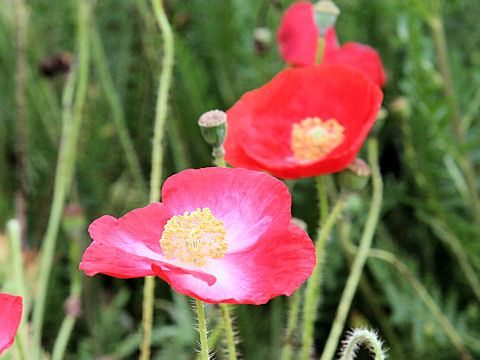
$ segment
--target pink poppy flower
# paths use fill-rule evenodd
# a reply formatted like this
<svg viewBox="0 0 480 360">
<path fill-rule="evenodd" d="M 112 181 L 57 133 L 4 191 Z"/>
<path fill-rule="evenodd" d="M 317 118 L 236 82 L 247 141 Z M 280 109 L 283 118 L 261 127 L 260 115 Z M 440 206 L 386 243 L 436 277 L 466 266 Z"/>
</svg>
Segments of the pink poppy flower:
<svg viewBox="0 0 480 360">
<path fill-rule="evenodd" d="M 307 66 L 315 64 L 318 52 L 318 30 L 314 20 L 314 12 L 312 3 L 304 1 L 300 1 L 291 5 L 284 14 L 277 36 L 280 53 L 283 59 L 294 66 Z M 386 75 L 380 58 L 376 50 L 367 45 L 354 42 L 349 42 L 339 47 L 334 27 L 330 27 L 326 33 L 322 59 L 322 63 L 332 63 L 341 64 L 353 67 L 360 71 L 379 86 L 383 86 L 386 82 Z"/>
<path fill-rule="evenodd" d="M 7 349 L 10 348 L 13 343 L 16 334 L 21 320 L 23 304 L 23 300 L 22 297 L 8 294 L 0 294 L 0 354 Z"/>
<path fill-rule="evenodd" d="M 243 169 L 219 168 L 206 168 L 195 170 L 185 170 L 167 179 L 162 188 L 162 203 L 153 203 L 144 208 L 134 210 L 119 219 L 109 216 L 104 216 L 94 221 L 88 228 L 93 241 L 84 254 L 80 267 L 89 276 L 101 273 L 121 278 L 127 278 L 156 275 L 167 281 L 177 292 L 211 303 L 242 303 L 261 304 L 278 295 L 290 295 L 312 272 L 316 262 L 314 245 L 306 232 L 291 223 L 291 199 L 287 187 L 280 181 L 271 176 L 260 172 Z"/>
</svg>

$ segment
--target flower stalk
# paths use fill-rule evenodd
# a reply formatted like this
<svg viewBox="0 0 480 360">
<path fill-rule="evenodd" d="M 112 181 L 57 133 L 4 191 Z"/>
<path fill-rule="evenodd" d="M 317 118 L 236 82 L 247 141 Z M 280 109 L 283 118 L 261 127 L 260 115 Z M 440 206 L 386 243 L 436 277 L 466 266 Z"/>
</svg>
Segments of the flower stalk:
<svg viewBox="0 0 480 360">
<path fill-rule="evenodd" d="M 46 232 L 42 244 L 39 269 L 38 286 L 39 290 L 33 312 L 33 352 L 32 359 L 41 359 L 41 346 L 42 330 L 45 307 L 48 285 L 58 231 L 67 193 L 70 186 L 76 159 L 76 151 L 79 135 L 80 126 L 83 119 L 82 113 L 86 98 L 89 68 L 88 23 L 89 4 L 88 0 L 80 0 L 78 4 L 77 32 L 78 50 L 78 77 L 74 101 L 74 87 L 77 76 L 76 69 L 72 69 L 67 81 L 63 96 L 63 126 L 56 172 L 52 205 Z M 73 99 L 73 109 L 71 109 Z"/>
<path fill-rule="evenodd" d="M 204 312 L 204 303 L 196 298 L 196 308 L 198 319 L 198 329 L 200 336 L 200 341 L 201 349 L 200 353 L 201 357 L 201 360 L 209 360 L 209 353 L 207 333 L 207 329 L 206 320 Z"/>
<path fill-rule="evenodd" d="M 305 300 L 303 308 L 304 312 L 304 320 L 302 334 L 303 338 L 301 352 L 301 359 L 306 360 L 310 360 L 310 353 L 313 342 L 314 323 L 318 306 L 320 299 L 320 293 L 321 275 L 323 270 L 324 252 L 325 245 L 331 230 L 342 211 L 346 203 L 346 197 L 341 195 L 325 222 L 318 233 L 315 243 L 317 262 L 317 264 L 312 274 L 307 282 Z"/>
<path fill-rule="evenodd" d="M 163 46 L 164 54 L 156 107 L 156 114 L 154 128 L 154 134 L 152 152 L 152 167 L 150 183 L 150 202 L 156 202 L 160 200 L 160 195 L 163 161 L 163 153 L 162 142 L 164 135 L 164 129 L 166 120 L 168 101 L 168 94 L 171 82 L 174 54 L 173 34 L 167 18 L 161 0 L 152 0 L 152 4 L 155 16 L 163 36 Z M 151 335 L 153 318 L 154 288 L 154 277 L 148 276 L 145 279 L 143 295 L 143 309 L 142 326 L 143 334 L 140 357 L 141 360 L 148 360 L 150 356 Z"/>
<path fill-rule="evenodd" d="M 329 360 L 333 358 L 342 331 L 355 293 L 358 286 L 373 238 L 378 221 L 382 202 L 383 183 L 378 165 L 378 142 L 376 138 L 372 138 L 368 140 L 368 153 L 369 161 L 372 172 L 373 196 L 365 227 L 360 242 L 357 254 L 352 265 L 350 273 L 339 304 L 334 322 L 320 360 Z"/>
</svg>

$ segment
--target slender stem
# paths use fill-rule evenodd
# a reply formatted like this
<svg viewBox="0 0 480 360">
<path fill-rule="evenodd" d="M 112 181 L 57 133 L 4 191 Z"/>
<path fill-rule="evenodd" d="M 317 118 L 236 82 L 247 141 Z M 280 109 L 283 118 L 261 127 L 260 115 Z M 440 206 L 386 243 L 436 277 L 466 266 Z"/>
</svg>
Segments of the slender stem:
<svg viewBox="0 0 480 360">
<path fill-rule="evenodd" d="M 339 304 L 334 322 L 322 354 L 320 360 L 331 360 L 335 353 L 353 298 L 358 286 L 373 238 L 378 221 L 382 202 L 382 196 L 383 186 L 380 171 L 378 165 L 378 143 L 376 138 L 370 138 L 368 141 L 368 151 L 369 163 L 372 171 L 373 193 L 372 201 L 364 230 L 360 242 L 357 254 L 352 265 L 350 273 Z"/>
<path fill-rule="evenodd" d="M 200 335 L 201 353 L 201 360 L 209 360 L 209 352 L 207 334 L 207 328 L 205 316 L 204 311 L 204 303 L 196 298 L 196 307 L 198 319 L 198 330 Z"/>
<path fill-rule="evenodd" d="M 164 53 L 162 71 L 160 77 L 159 88 L 157 100 L 152 151 L 152 167 L 150 183 L 150 202 L 155 202 L 160 200 L 160 195 L 163 161 L 163 152 L 162 143 L 167 112 L 168 100 L 168 94 L 171 82 L 174 53 L 173 38 L 173 34 L 160 0 L 152 0 L 153 9 L 163 36 L 163 47 Z M 140 360 L 148 360 L 150 356 L 150 347 L 153 315 L 154 293 L 154 277 L 145 277 L 144 290 L 142 326 L 143 334 L 140 355 Z"/>
<path fill-rule="evenodd" d="M 122 146 L 131 173 L 141 193 L 146 194 L 147 190 L 147 186 L 141 168 L 140 163 L 127 127 L 123 108 L 121 104 L 120 96 L 115 88 L 111 75 L 109 71 L 103 48 L 96 24 L 92 23 L 90 36 L 92 51 L 99 73 L 101 85 L 103 86 L 107 100 L 109 101 L 112 112 L 112 117 L 116 126 L 121 146 Z"/>
<path fill-rule="evenodd" d="M 368 347 L 375 356 L 375 360 L 385 360 L 385 353 L 382 347 L 382 341 L 378 337 L 376 333 L 370 330 L 364 329 L 355 329 L 351 335 L 346 339 L 344 346 L 342 350 L 342 355 L 340 360 L 349 360 L 353 359 L 355 355 L 359 345 L 366 343 Z"/>
<path fill-rule="evenodd" d="M 300 307 L 301 293 L 299 288 L 289 297 L 289 313 L 287 323 L 287 327 L 283 346 L 281 360 L 292 360 L 292 355 L 294 336 L 295 331 L 297 327 Z"/>
<path fill-rule="evenodd" d="M 68 189 L 71 182 L 76 156 L 76 149 L 82 117 L 82 113 L 87 93 L 89 62 L 88 39 L 88 15 L 89 9 L 88 0 L 77 1 L 78 7 L 78 56 L 79 60 L 78 71 L 78 80 L 73 109 L 73 116 L 70 111 L 75 75 L 74 69 L 70 75 L 64 93 L 64 106 L 62 136 L 59 150 L 52 206 L 46 232 L 42 245 L 39 269 L 38 285 L 39 289 L 33 313 L 33 359 L 40 359 L 43 318 L 49 279 L 58 231 Z"/>
<path fill-rule="evenodd" d="M 324 42 L 324 36 L 319 36 L 318 41 L 318 48 L 317 53 L 316 64 L 320 64 L 322 60 L 324 49 L 325 40 Z"/>
<path fill-rule="evenodd" d="M 466 349 L 460 337 L 435 302 L 435 300 L 430 296 L 425 288 L 415 277 L 405 264 L 398 259 L 395 255 L 386 251 L 375 249 L 370 249 L 368 256 L 370 257 L 380 259 L 389 263 L 395 267 L 410 284 L 436 319 L 450 340 L 453 344 L 463 360 L 470 360 L 471 358 Z"/>
<path fill-rule="evenodd" d="M 340 196 L 336 204 L 330 214 L 318 233 L 315 243 L 317 254 L 317 264 L 307 283 L 305 299 L 303 310 L 304 310 L 304 320 L 302 333 L 303 339 L 301 353 L 301 359 L 306 360 L 310 360 L 310 353 L 313 342 L 313 331 L 316 314 L 320 298 L 320 287 L 325 244 L 332 228 L 345 205 L 347 199 L 343 196 Z"/>
<path fill-rule="evenodd" d="M 162 171 L 163 150 L 162 143 L 167 112 L 168 100 L 168 94 L 171 82 L 174 54 L 173 34 L 160 0 L 152 0 L 154 12 L 163 36 L 163 47 L 164 54 L 163 58 L 162 71 L 160 78 L 159 88 L 156 107 L 156 116 L 155 120 L 153 144 L 152 167 L 150 195 L 150 202 L 160 201 L 160 187 Z"/>
<path fill-rule="evenodd" d="M 236 353 L 235 338 L 233 330 L 232 321 L 229 311 L 229 305 L 227 304 L 220 304 L 222 315 L 224 321 L 224 325 L 227 339 L 228 348 L 229 360 L 236 360 L 237 358 Z"/>
</svg>

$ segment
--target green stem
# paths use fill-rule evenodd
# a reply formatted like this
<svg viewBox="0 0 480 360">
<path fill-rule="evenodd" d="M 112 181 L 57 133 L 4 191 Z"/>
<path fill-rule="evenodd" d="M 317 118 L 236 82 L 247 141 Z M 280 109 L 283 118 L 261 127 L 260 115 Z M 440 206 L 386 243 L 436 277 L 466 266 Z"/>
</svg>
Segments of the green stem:
<svg viewBox="0 0 480 360">
<path fill-rule="evenodd" d="M 322 60 L 324 48 L 325 41 L 324 40 L 324 36 L 319 36 L 318 39 L 318 48 L 317 53 L 316 64 L 320 64 Z"/>
<path fill-rule="evenodd" d="M 376 333 L 370 330 L 364 329 L 355 329 L 352 334 L 348 337 L 342 350 L 342 355 L 340 360 L 353 360 L 359 345 L 367 343 L 367 346 L 375 356 L 375 360 L 385 360 L 385 353 L 382 347 L 382 341 L 378 337 Z"/>
<path fill-rule="evenodd" d="M 389 263 L 395 267 L 410 284 L 436 319 L 460 355 L 462 360 L 470 360 L 471 358 L 466 349 L 460 337 L 435 302 L 435 300 L 430 296 L 425 288 L 415 277 L 405 264 L 398 259 L 395 255 L 386 251 L 375 249 L 370 249 L 368 256 L 370 257 L 380 259 Z"/>
<path fill-rule="evenodd" d="M 138 188 L 142 194 L 147 194 L 147 186 L 141 168 L 140 163 L 127 127 L 124 112 L 119 95 L 115 88 L 110 72 L 109 72 L 106 58 L 96 24 L 92 23 L 90 34 L 91 45 L 94 58 L 96 62 L 101 84 L 102 85 L 107 99 L 110 104 L 113 119 L 118 133 L 119 139 L 132 175 L 136 183 Z"/>
<path fill-rule="evenodd" d="M 209 352 L 207 334 L 207 329 L 205 316 L 204 311 L 204 303 L 196 298 L 196 307 L 198 319 L 198 330 L 200 335 L 201 353 L 200 351 L 201 360 L 209 360 Z"/>
<path fill-rule="evenodd" d="M 164 52 L 162 70 L 160 77 L 159 88 L 156 107 L 156 114 L 154 128 L 154 134 L 152 150 L 152 164 L 150 188 L 150 202 L 160 201 L 163 160 L 163 153 L 162 142 L 164 135 L 164 129 L 166 120 L 168 101 L 168 94 L 171 82 L 174 54 L 173 34 L 160 0 L 152 0 L 153 10 L 161 30 L 163 37 L 163 47 Z M 148 360 L 150 356 L 150 347 L 153 315 L 154 293 L 154 277 L 145 277 L 144 289 L 143 312 L 142 322 L 143 336 L 140 355 L 140 360 Z"/>
<path fill-rule="evenodd" d="M 52 206 L 46 232 L 42 245 L 40 260 L 38 282 L 38 292 L 33 313 L 33 359 L 40 359 L 41 349 L 42 328 L 48 285 L 58 231 L 68 189 L 71 182 L 76 156 L 76 150 L 82 118 L 82 112 L 86 97 L 88 81 L 89 61 L 88 36 L 88 0 L 78 1 L 78 57 L 79 61 L 78 70 L 78 81 L 73 108 L 73 117 L 70 110 L 75 76 L 75 70 L 71 72 L 64 92 L 63 115 L 63 126 L 56 173 Z"/>
<path fill-rule="evenodd" d="M 229 356 L 229 360 L 236 360 L 237 358 L 236 353 L 235 338 L 233 330 L 232 321 L 229 310 L 229 305 L 227 304 L 220 304 L 220 306 L 224 323 L 225 330 L 227 339 L 228 351 Z"/>
<path fill-rule="evenodd" d="M 315 319 L 320 297 L 320 286 L 324 254 L 324 249 L 328 236 L 336 221 L 345 206 L 346 200 L 345 196 L 340 196 L 336 204 L 325 222 L 318 233 L 315 244 L 317 255 L 317 264 L 312 274 L 307 282 L 306 292 L 304 306 L 304 320 L 302 333 L 303 339 L 301 353 L 301 359 L 306 360 L 310 360 L 310 353 L 313 342 L 313 332 Z"/>
<path fill-rule="evenodd" d="M 382 202 L 382 198 L 383 186 L 380 171 L 378 165 L 378 143 L 376 138 L 372 138 L 368 140 L 368 151 L 369 163 L 372 171 L 373 193 L 372 201 L 364 230 L 360 242 L 357 254 L 355 258 L 345 287 L 338 307 L 336 316 L 320 360 L 331 360 L 335 354 L 336 348 L 344 326 L 353 298 L 358 286 L 373 238 L 378 221 Z"/>
<path fill-rule="evenodd" d="M 294 338 L 294 334 L 297 327 L 298 322 L 298 318 L 300 306 L 301 294 L 300 289 L 298 289 L 289 297 L 289 313 L 287 323 L 287 327 L 283 346 L 281 360 L 292 360 L 292 354 Z"/>
</svg>

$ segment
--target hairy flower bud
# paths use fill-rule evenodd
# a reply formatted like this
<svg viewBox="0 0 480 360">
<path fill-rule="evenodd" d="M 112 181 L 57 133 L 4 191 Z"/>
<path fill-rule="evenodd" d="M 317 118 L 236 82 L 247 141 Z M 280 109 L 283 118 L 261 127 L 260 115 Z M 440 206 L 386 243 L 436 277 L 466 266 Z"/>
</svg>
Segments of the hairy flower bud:
<svg viewBox="0 0 480 360">
<path fill-rule="evenodd" d="M 338 178 L 339 185 L 343 188 L 353 191 L 357 191 L 361 190 L 365 187 L 368 182 L 371 172 L 370 168 L 366 162 L 361 159 L 357 158 L 350 163 L 346 169 L 339 173 Z"/>
</svg>

